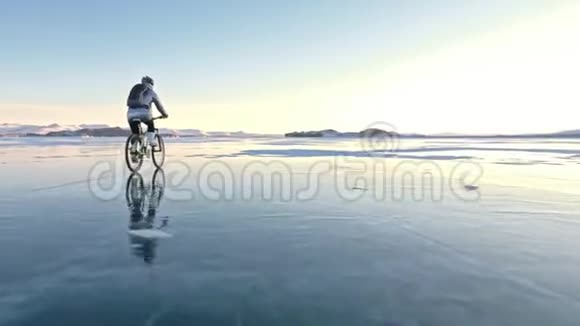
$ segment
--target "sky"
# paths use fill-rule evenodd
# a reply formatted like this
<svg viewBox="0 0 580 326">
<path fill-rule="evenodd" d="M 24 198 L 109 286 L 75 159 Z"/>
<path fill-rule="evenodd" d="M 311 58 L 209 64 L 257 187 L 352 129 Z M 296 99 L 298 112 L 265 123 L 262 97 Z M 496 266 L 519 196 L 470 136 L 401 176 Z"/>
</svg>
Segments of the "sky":
<svg viewBox="0 0 580 326">
<path fill-rule="evenodd" d="M 3 2 L 0 12 L 0 123 L 62 124 L 103 123 L 118 126 L 126 125 L 126 99 L 129 90 L 144 74 L 156 78 L 156 88 L 171 117 L 159 123 L 164 127 L 271 133 L 332 128 L 344 131 L 357 131 L 380 122 L 390 123 L 400 132 L 440 133 L 504 133 L 547 132 L 580 128 L 580 1 L 564 0 L 450 0 L 428 1 L 411 0 L 225 1 L 132 1 L 23 0 Z"/>
</svg>

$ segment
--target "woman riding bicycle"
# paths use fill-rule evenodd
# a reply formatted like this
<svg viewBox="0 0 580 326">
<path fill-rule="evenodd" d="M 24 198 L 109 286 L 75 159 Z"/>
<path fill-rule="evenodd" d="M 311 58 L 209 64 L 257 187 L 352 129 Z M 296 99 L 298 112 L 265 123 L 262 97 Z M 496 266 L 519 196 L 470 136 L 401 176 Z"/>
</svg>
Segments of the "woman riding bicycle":
<svg viewBox="0 0 580 326">
<path fill-rule="evenodd" d="M 147 124 L 147 142 L 152 146 L 156 146 L 154 139 L 155 139 L 155 129 L 154 122 L 151 111 L 151 106 L 153 102 L 157 109 L 161 114 L 163 118 L 167 118 L 168 116 L 157 94 L 153 89 L 154 81 L 151 77 L 145 75 L 142 79 L 140 84 L 136 84 L 131 90 L 127 102 L 128 110 L 127 117 L 131 130 L 133 134 L 140 134 L 140 122 Z"/>
</svg>

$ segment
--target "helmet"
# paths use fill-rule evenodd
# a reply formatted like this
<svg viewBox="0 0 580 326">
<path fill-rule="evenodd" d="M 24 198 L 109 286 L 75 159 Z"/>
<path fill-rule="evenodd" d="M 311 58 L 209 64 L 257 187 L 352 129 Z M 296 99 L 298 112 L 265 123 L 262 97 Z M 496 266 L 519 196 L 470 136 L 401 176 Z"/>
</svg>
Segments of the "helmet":
<svg viewBox="0 0 580 326">
<path fill-rule="evenodd" d="M 143 76 L 141 82 L 144 84 L 149 84 L 150 86 L 154 86 L 154 81 L 151 77 L 147 76 Z"/>
</svg>

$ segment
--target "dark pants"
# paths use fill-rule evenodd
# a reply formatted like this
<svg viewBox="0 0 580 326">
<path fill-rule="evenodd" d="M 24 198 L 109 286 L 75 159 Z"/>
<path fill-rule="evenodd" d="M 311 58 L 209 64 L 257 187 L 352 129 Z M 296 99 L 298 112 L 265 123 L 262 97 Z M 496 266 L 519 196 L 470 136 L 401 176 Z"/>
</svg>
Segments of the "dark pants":
<svg viewBox="0 0 580 326">
<path fill-rule="evenodd" d="M 130 121 L 129 123 L 131 130 L 133 134 L 140 134 L 141 132 L 141 128 L 140 121 Z M 142 122 L 145 123 L 147 126 L 147 132 L 155 132 L 155 128 L 154 121 L 152 120 L 147 122 Z"/>
</svg>

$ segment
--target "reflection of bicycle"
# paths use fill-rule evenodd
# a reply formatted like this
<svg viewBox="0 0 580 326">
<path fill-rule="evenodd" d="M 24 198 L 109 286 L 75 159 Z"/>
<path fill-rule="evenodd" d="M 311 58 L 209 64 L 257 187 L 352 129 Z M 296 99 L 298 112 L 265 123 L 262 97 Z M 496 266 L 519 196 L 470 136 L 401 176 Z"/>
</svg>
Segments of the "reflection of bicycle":
<svg viewBox="0 0 580 326">
<path fill-rule="evenodd" d="M 138 256 L 143 258 L 146 263 L 152 263 L 156 256 L 157 240 L 171 237 L 171 235 L 162 230 L 168 226 L 169 218 L 165 217 L 157 219 L 157 213 L 160 204 L 163 197 L 165 184 L 165 175 L 162 169 L 157 169 L 153 175 L 151 184 L 146 184 L 139 173 L 134 173 L 128 178 L 126 186 L 126 202 L 130 213 L 129 230 L 130 242 L 133 253 Z"/>
<path fill-rule="evenodd" d="M 156 199 L 160 202 L 163 196 L 166 180 L 164 171 L 161 169 L 157 169 L 154 173 L 150 187 L 147 187 L 144 182 L 142 175 L 138 173 L 134 173 L 130 175 L 127 181 L 125 194 L 126 196 L 126 201 L 129 206 L 134 206 L 134 204 L 143 205 L 147 195 L 155 195 Z"/>
<path fill-rule="evenodd" d="M 132 122 L 138 122 L 139 134 L 131 134 L 126 141 L 125 152 L 126 163 L 129 169 L 133 172 L 138 171 L 142 166 L 144 158 L 151 156 L 154 164 L 158 169 L 162 168 L 165 160 L 165 148 L 163 138 L 159 133 L 158 129 L 155 129 L 155 136 L 152 144 L 149 144 L 141 128 L 141 120 L 137 119 L 133 119 Z M 155 120 L 163 118 L 161 117 L 157 117 L 152 119 Z"/>
</svg>

